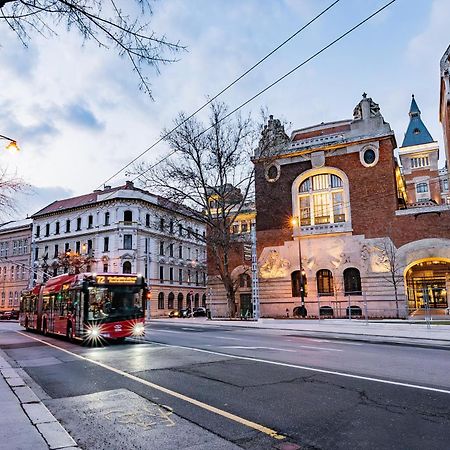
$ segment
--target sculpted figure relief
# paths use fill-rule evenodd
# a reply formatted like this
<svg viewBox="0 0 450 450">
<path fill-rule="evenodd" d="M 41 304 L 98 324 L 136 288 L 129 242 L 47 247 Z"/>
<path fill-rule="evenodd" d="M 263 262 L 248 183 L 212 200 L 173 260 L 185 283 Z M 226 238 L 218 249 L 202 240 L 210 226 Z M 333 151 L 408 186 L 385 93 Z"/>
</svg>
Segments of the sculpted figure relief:
<svg viewBox="0 0 450 450">
<path fill-rule="evenodd" d="M 260 267 L 260 276 L 263 278 L 275 278 L 286 277 L 288 273 L 288 269 L 290 268 L 290 262 L 287 260 L 282 258 L 277 250 L 270 250 L 270 251 L 264 262 Z"/>
</svg>

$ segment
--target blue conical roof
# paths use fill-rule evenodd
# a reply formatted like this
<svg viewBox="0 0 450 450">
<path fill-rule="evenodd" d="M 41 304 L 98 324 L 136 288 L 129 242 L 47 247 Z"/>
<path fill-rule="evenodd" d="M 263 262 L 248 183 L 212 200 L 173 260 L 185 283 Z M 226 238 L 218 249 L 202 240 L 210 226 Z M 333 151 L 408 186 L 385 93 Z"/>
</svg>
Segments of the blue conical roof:
<svg viewBox="0 0 450 450">
<path fill-rule="evenodd" d="M 402 147 L 412 146 L 434 142 L 433 138 L 422 121 L 420 116 L 421 114 L 413 94 L 409 113 L 410 117 L 410 122 L 405 135 L 402 145 Z"/>
</svg>

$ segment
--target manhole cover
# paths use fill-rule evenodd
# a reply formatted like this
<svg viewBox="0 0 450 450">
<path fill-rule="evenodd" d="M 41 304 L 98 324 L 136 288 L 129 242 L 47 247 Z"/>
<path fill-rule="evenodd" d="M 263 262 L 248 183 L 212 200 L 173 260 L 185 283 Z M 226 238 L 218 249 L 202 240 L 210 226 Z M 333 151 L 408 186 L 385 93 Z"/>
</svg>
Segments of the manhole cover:
<svg viewBox="0 0 450 450">
<path fill-rule="evenodd" d="M 283 443 L 277 444 L 277 445 L 273 447 L 278 450 L 300 450 L 301 448 L 300 446 L 294 443 L 291 443 L 285 442 Z"/>
</svg>

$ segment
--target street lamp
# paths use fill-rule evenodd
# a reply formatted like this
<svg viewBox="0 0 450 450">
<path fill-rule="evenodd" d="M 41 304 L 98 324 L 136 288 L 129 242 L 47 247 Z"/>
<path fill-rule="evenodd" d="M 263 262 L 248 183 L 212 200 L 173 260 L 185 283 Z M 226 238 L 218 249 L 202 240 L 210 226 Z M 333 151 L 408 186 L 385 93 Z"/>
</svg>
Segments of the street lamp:
<svg viewBox="0 0 450 450">
<path fill-rule="evenodd" d="M 301 305 L 299 309 L 299 315 L 303 318 L 307 316 L 307 310 L 305 306 L 305 285 L 304 281 L 306 277 L 306 273 L 302 265 L 302 260 L 301 243 L 300 232 L 298 235 L 298 244 L 299 266 L 299 282 L 301 301 Z M 300 220 L 300 216 L 296 217 L 293 217 L 291 221 L 293 227 L 298 226 L 299 231 L 300 231 L 300 227 L 301 223 Z"/>
<path fill-rule="evenodd" d="M 0 139 L 2 139 L 8 141 L 9 141 L 5 148 L 6 150 L 19 151 L 19 148 L 16 141 L 15 140 L 3 135 L 0 135 Z"/>
</svg>

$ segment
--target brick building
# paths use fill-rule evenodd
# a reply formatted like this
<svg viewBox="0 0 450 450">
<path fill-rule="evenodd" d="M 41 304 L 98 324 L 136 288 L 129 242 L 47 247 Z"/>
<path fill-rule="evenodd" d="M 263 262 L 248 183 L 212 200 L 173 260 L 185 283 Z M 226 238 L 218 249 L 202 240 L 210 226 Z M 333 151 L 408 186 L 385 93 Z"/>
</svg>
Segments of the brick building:
<svg viewBox="0 0 450 450">
<path fill-rule="evenodd" d="M 440 63 L 441 80 L 440 87 L 440 120 L 443 128 L 445 152 L 446 152 L 446 160 L 450 162 L 450 46 L 449 46 L 442 57 Z"/>
<path fill-rule="evenodd" d="M 375 317 L 402 317 L 414 311 L 420 312 L 426 304 L 442 312 L 448 307 L 447 293 L 450 287 L 450 206 L 438 202 L 418 202 L 409 200 L 407 184 L 393 152 L 397 147 L 394 133 L 381 114 L 379 106 L 365 94 L 353 111 L 352 119 L 318 125 L 296 130 L 288 137 L 271 116 L 267 127 L 272 137 L 277 136 L 271 159 L 255 154 L 258 258 L 261 316 L 284 316 L 300 304 L 299 272 L 303 268 L 305 275 L 305 299 L 308 316 L 318 316 L 320 307 L 332 308 L 334 316 L 345 316 L 349 311 Z M 430 153 L 434 159 L 438 148 L 431 138 Z M 430 180 L 438 176 L 437 159 L 432 174 L 426 173 Z M 403 161 L 412 156 L 406 152 L 408 145 L 403 145 Z M 413 99 L 410 114 L 420 113 Z"/>
<path fill-rule="evenodd" d="M 20 293 L 28 287 L 30 278 L 30 259 L 31 255 L 30 250 L 32 224 L 31 219 L 23 219 L 25 220 L 8 222 L 0 225 L 0 310 L 4 310 L 19 309 Z"/>
</svg>

